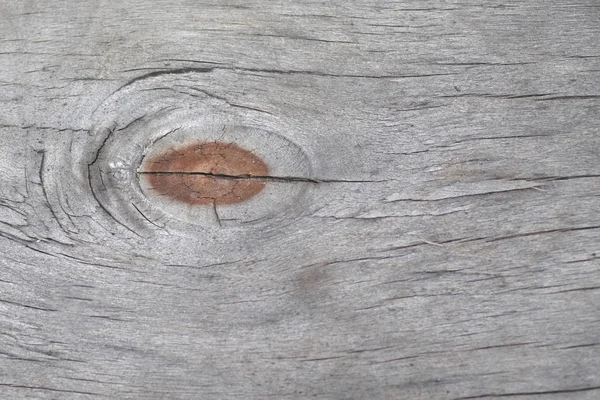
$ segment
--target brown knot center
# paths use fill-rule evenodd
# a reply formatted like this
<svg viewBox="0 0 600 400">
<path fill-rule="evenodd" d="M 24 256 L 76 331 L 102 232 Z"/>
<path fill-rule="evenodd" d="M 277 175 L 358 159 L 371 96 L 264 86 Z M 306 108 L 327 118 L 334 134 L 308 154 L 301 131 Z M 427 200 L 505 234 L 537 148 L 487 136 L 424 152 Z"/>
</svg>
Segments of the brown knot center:
<svg viewBox="0 0 600 400">
<path fill-rule="evenodd" d="M 249 151 L 231 143 L 212 142 L 195 144 L 179 148 L 173 148 L 151 157 L 146 163 L 142 172 L 153 190 L 159 195 L 166 196 L 172 199 L 192 205 L 228 205 L 246 201 L 258 194 L 266 185 L 265 180 L 268 176 L 269 170 L 264 161 Z"/>
</svg>

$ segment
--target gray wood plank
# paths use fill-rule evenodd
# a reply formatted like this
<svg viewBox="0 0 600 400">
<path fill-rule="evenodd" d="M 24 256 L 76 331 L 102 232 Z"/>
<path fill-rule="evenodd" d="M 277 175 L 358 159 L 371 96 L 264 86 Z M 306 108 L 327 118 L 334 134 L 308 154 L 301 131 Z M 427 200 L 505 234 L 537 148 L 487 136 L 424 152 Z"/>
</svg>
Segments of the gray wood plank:
<svg viewBox="0 0 600 400">
<path fill-rule="evenodd" d="M 411 399 L 596 399 L 600 391 L 600 273 L 600 120 L 600 8 L 594 0 L 340 2 L 191 1 L 65 2 L 10 2 L 0 4 L 0 393 L 2 399 L 224 399 L 228 398 Z M 137 173 L 147 153 L 201 140 L 234 142 L 260 156 L 280 180 L 269 180 L 266 189 L 250 201 L 233 206 L 189 207 L 158 197 Z"/>
</svg>

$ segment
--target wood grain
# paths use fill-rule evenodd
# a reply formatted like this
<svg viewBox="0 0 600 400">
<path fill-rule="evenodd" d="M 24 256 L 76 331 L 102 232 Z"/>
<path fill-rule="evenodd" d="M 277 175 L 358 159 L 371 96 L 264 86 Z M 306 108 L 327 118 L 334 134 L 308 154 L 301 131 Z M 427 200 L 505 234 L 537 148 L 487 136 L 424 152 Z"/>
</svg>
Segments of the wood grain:
<svg viewBox="0 0 600 400">
<path fill-rule="evenodd" d="M 206 1 L 66 1 L 5 1 L 0 4 L 0 360 L 0 398 L 5 399 L 302 399 L 596 399 L 600 394 L 600 51 L 600 9 L 596 0 L 329 2 Z M 181 205 L 150 195 L 138 173 L 144 155 L 198 141 L 234 142 L 265 160 L 273 177 L 261 193 L 245 203 L 219 207 Z"/>
</svg>

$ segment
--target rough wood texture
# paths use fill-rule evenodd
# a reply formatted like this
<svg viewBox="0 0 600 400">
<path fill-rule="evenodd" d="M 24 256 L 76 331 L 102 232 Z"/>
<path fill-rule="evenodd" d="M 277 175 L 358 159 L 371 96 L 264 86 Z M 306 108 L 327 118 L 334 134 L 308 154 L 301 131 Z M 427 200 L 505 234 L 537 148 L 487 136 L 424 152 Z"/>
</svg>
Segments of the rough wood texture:
<svg viewBox="0 0 600 400">
<path fill-rule="evenodd" d="M 600 9 L 597 0 L 385 1 L 65 1 L 2 1 L 0 5 L 0 399 L 253 399 L 276 398 L 360 399 L 597 399 L 600 395 L 600 49 Z M 275 178 L 250 202 L 224 207 L 187 207 L 156 196 L 137 179 L 140 162 L 148 152 L 198 140 L 235 142 L 266 160 Z"/>
</svg>

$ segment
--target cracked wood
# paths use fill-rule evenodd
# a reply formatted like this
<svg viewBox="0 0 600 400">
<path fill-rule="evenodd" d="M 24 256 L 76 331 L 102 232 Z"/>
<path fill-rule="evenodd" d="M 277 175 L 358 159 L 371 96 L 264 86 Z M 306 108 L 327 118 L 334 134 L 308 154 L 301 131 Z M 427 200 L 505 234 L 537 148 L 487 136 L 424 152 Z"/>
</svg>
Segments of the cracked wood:
<svg viewBox="0 0 600 400">
<path fill-rule="evenodd" d="M 600 392 L 600 195 L 600 54 L 600 10 L 595 0 L 461 1 L 266 2 L 262 0 L 175 2 L 168 0 L 97 3 L 68 0 L 60 2 L 1 2 L 0 12 L 0 398 L 13 399 L 303 399 L 597 399 Z M 147 171 L 140 162 L 161 142 L 173 137 L 172 148 L 186 147 L 200 131 L 207 141 L 230 141 L 261 156 L 269 171 Z M 160 196 L 145 198 L 135 182 L 174 174 L 194 182 L 204 179 L 264 183 L 264 188 L 247 201 L 222 207 L 163 206 Z"/>
</svg>

